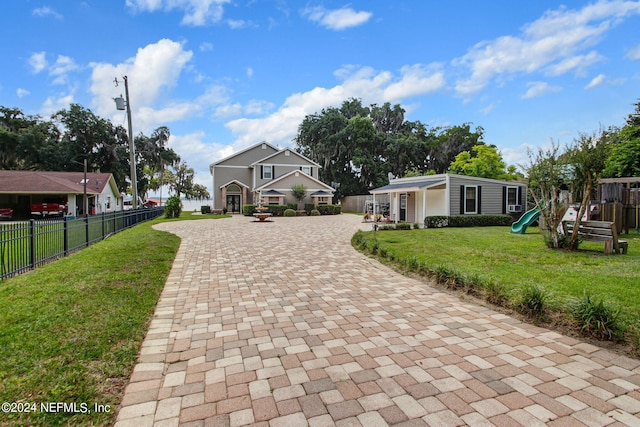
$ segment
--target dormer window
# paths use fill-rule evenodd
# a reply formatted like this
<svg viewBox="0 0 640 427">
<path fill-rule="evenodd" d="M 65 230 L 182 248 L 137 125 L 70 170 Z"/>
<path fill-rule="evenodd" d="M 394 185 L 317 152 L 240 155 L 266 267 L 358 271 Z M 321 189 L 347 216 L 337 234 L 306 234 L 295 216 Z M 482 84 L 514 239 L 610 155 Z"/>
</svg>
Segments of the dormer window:
<svg viewBox="0 0 640 427">
<path fill-rule="evenodd" d="M 306 174 L 311 176 L 312 174 L 312 170 L 311 166 L 301 166 L 301 171 Z"/>
</svg>

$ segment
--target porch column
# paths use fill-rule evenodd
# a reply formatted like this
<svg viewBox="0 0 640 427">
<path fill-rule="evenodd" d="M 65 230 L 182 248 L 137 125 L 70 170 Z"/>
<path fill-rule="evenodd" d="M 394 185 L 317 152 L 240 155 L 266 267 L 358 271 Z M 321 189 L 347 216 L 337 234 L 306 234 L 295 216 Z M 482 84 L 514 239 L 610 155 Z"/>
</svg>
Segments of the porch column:
<svg viewBox="0 0 640 427">
<path fill-rule="evenodd" d="M 427 201 L 427 190 L 425 187 L 423 195 L 423 209 L 422 213 L 423 217 L 420 220 L 421 223 L 424 224 L 424 217 L 426 217 Z"/>
<path fill-rule="evenodd" d="M 223 209 L 227 207 L 226 204 L 226 187 L 223 187 L 221 190 L 221 204 Z"/>
</svg>

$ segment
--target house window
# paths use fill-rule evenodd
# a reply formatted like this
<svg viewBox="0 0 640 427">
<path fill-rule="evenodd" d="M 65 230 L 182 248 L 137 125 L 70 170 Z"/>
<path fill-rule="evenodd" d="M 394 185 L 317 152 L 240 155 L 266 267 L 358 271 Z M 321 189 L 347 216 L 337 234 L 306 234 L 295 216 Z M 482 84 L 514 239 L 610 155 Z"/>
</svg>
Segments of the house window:
<svg viewBox="0 0 640 427">
<path fill-rule="evenodd" d="M 518 205 L 518 187 L 508 187 L 507 190 L 507 204 L 510 205 Z"/>
<path fill-rule="evenodd" d="M 464 214 L 478 214 L 477 204 L 477 200 L 478 186 L 464 186 Z"/>
<path fill-rule="evenodd" d="M 311 166 L 302 166 L 301 169 L 302 172 L 306 174 L 311 176 L 312 171 Z"/>
<path fill-rule="evenodd" d="M 109 196 L 107 196 L 106 207 L 106 209 L 110 209 L 111 207 L 111 197 Z"/>
<path fill-rule="evenodd" d="M 268 165 L 264 165 L 262 168 L 262 179 L 267 179 L 269 180 L 273 178 L 273 173 L 272 166 Z"/>
</svg>

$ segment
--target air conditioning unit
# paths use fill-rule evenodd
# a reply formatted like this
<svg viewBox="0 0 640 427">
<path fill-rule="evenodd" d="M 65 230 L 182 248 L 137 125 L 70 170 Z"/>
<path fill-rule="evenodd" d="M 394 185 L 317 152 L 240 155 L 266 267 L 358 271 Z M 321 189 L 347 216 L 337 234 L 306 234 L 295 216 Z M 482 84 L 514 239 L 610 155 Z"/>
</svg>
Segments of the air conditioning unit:
<svg viewBox="0 0 640 427">
<path fill-rule="evenodd" d="M 508 205 L 508 212 L 512 213 L 513 212 L 521 212 L 522 210 L 522 205 Z"/>
</svg>

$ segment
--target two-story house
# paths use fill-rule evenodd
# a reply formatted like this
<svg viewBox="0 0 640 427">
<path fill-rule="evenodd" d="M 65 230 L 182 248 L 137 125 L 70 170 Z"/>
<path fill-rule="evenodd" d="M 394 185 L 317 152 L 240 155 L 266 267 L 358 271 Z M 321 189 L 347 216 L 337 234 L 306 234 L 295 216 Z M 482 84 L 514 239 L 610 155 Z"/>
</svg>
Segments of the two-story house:
<svg viewBox="0 0 640 427">
<path fill-rule="evenodd" d="M 262 142 L 221 160 L 210 164 L 210 171 L 213 181 L 213 210 L 226 208 L 229 213 L 240 213 L 244 204 L 255 204 L 261 197 L 265 204 L 279 204 L 298 203 L 291 193 L 291 186 L 301 184 L 307 188 L 307 194 L 302 203 L 330 204 L 332 200 L 334 189 L 318 180 L 320 165 L 289 148 L 279 149 L 266 142 Z"/>
</svg>

